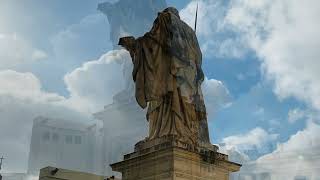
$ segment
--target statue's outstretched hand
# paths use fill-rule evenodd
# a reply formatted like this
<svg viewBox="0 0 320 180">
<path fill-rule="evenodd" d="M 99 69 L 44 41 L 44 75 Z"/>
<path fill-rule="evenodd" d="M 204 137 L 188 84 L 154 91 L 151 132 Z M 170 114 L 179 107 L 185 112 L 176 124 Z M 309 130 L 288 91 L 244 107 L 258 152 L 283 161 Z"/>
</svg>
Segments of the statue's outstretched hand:
<svg viewBox="0 0 320 180">
<path fill-rule="evenodd" d="M 136 39 L 132 36 L 127 36 L 129 37 L 123 37 L 119 39 L 119 41 L 118 45 L 122 46 L 123 47 L 130 52 L 130 54 L 132 58 L 133 59 L 135 52 Z"/>
</svg>

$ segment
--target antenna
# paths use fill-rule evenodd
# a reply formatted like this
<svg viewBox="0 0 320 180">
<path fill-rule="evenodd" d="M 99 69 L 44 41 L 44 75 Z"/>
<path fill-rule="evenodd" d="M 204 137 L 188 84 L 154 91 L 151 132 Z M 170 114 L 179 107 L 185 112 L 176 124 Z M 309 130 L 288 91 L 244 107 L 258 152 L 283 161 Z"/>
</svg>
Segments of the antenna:
<svg viewBox="0 0 320 180">
<path fill-rule="evenodd" d="M 198 9 L 198 2 L 197 5 L 196 10 L 195 23 L 195 28 L 194 29 L 196 33 L 197 27 L 197 23 Z"/>
</svg>

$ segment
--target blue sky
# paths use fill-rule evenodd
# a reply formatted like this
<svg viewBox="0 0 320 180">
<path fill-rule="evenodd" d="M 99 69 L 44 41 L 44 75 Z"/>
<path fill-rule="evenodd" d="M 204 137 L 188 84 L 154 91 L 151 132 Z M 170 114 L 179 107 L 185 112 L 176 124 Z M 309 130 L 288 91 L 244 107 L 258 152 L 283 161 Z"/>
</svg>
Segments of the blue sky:
<svg viewBox="0 0 320 180">
<path fill-rule="evenodd" d="M 232 136 L 246 137 L 254 128 L 261 128 L 268 134 L 273 134 L 278 136 L 269 142 L 274 145 L 267 152 L 263 151 L 261 155 L 270 153 L 277 148 L 276 144 L 287 142 L 295 134 L 306 129 L 307 122 L 312 121 L 319 123 L 313 115 L 319 112 L 320 82 L 317 79 L 319 64 L 317 60 L 320 56 L 315 48 L 318 43 L 317 36 L 307 36 L 315 32 L 296 28 L 305 25 L 306 29 L 318 29 L 313 20 L 317 11 L 313 14 L 296 8 L 298 2 L 287 2 L 276 1 L 274 5 L 262 0 L 260 4 L 247 1 L 221 1 L 199 0 L 199 13 L 198 36 L 203 52 L 203 69 L 208 79 L 214 79 L 221 82 L 228 92 L 230 99 L 227 104 L 221 104 L 209 117 L 209 125 L 212 142 L 217 143 L 224 142 L 224 138 Z M 83 0 L 53 1 L 31 0 L 24 1 L 12 0 L 0 1 L 0 42 L 13 40 L 13 44 L 7 45 L 9 56 L 0 50 L 0 71 L 6 74 L 23 75 L 12 80 L 31 81 L 36 84 L 31 87 L 39 91 L 39 97 L 51 95 L 69 102 L 73 98 L 80 102 L 97 102 L 92 111 L 97 111 L 110 102 L 111 96 L 108 89 L 110 85 L 103 85 L 103 89 L 95 94 L 102 85 L 90 84 L 86 93 L 92 93 L 79 101 L 84 92 L 78 89 L 86 87 L 84 82 L 75 81 L 77 73 L 85 72 L 93 66 L 86 64 L 90 61 L 97 61 L 104 54 L 113 49 L 109 39 L 109 26 L 107 18 L 97 10 L 97 4 L 103 0 Z M 194 17 L 193 11 L 196 4 L 188 0 L 167 0 L 167 5 L 178 7 L 184 20 L 191 24 Z M 113 66 L 104 74 L 82 76 L 99 80 L 105 79 L 114 82 L 109 76 L 116 72 L 115 68 L 121 68 L 116 64 L 109 63 Z M 11 88 L 21 88 L 21 86 L 12 86 L 8 85 L 12 81 L 3 81 L 8 84 L 1 84 L 8 92 L 0 93 L 1 96 L 14 92 Z M 11 124 L 9 109 L 7 116 L 2 120 L 4 124 Z M 310 0 L 302 8 L 307 8 L 319 3 Z M 18 49 L 27 49 L 21 51 L 21 57 L 11 56 Z M 306 33 L 307 40 L 297 39 L 300 33 Z M 20 96 L 31 98 L 30 102 L 34 102 L 33 95 L 17 94 Z M 277 22 L 270 12 L 276 13 L 280 17 Z M 278 11 L 277 7 L 287 7 L 286 11 Z M 116 93 L 117 89 L 110 88 L 110 92 Z M 291 28 L 286 34 L 286 26 Z M 16 137 L 7 137 L 14 141 Z M 17 166 L 17 170 L 24 169 Z M 108 93 L 102 94 L 105 89 Z M 302 62 L 298 59 L 306 59 Z"/>
</svg>

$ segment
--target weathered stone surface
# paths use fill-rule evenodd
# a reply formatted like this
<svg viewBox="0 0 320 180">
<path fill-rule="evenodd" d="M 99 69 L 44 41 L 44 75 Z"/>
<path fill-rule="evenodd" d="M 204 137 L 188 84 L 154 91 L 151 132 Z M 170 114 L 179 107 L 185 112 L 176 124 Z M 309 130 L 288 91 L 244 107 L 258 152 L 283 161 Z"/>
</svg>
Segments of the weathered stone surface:
<svg viewBox="0 0 320 180">
<path fill-rule="evenodd" d="M 134 65 L 132 74 L 136 89 L 135 96 L 138 104 L 143 108 L 148 108 L 147 117 L 149 124 L 149 140 L 160 138 L 167 136 L 176 136 L 179 140 L 195 146 L 210 144 L 207 124 L 206 111 L 201 88 L 201 85 L 204 79 L 204 75 L 201 67 L 202 63 L 202 54 L 194 30 L 181 20 L 177 9 L 170 7 L 159 13 L 150 31 L 143 36 L 136 39 L 133 36 L 120 38 L 119 44 L 129 51 Z"/>
<path fill-rule="evenodd" d="M 125 180 L 211 180 L 228 180 L 231 172 L 238 171 L 241 165 L 228 161 L 227 155 L 212 151 L 211 155 L 189 150 L 174 146 L 169 147 L 165 147 L 162 149 L 146 152 L 140 152 L 139 156 L 138 154 L 133 155 L 133 154 L 126 155 L 125 160 L 111 165 L 113 170 L 122 173 L 122 179 Z"/>
</svg>

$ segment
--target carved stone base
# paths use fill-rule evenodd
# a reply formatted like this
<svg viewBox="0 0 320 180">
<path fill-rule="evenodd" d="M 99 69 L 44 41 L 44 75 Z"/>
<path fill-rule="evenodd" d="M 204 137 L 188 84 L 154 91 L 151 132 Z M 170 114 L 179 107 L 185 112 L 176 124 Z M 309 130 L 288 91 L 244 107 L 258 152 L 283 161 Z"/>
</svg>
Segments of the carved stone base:
<svg viewBox="0 0 320 180">
<path fill-rule="evenodd" d="M 228 161 L 228 156 L 214 151 L 206 151 L 198 152 L 171 144 L 161 144 L 156 148 L 147 149 L 125 155 L 124 160 L 120 162 L 111 165 L 113 171 L 122 172 L 122 180 L 228 180 L 231 172 L 239 171 L 241 165 L 239 164 Z"/>
</svg>

